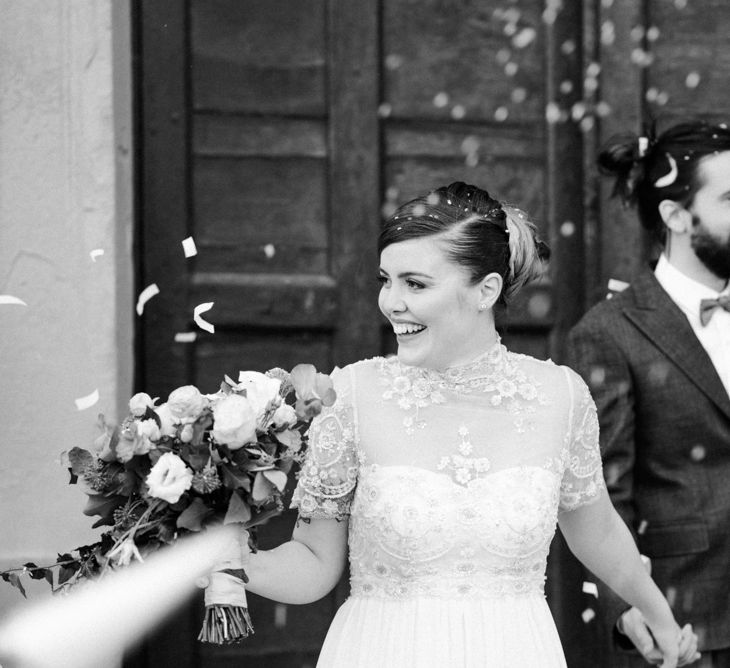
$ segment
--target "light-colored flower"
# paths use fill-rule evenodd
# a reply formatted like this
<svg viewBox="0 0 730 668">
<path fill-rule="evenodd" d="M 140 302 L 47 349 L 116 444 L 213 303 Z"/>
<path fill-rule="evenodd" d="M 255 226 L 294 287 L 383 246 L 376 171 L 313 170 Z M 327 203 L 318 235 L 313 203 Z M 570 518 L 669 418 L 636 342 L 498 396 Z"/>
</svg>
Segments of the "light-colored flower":
<svg viewBox="0 0 730 668">
<path fill-rule="evenodd" d="M 397 376 L 393 381 L 393 388 L 396 392 L 400 393 L 404 393 L 408 391 L 411 387 L 411 383 L 409 379 L 405 376 Z"/>
<path fill-rule="evenodd" d="M 146 479 L 150 495 L 172 504 L 176 503 L 185 491 L 189 489 L 192 483 L 193 473 L 181 458 L 173 453 L 169 452 L 163 454 L 150 471 Z"/>
<path fill-rule="evenodd" d="M 281 380 L 277 378 L 272 378 L 262 373 L 250 371 L 241 371 L 239 374 L 238 382 L 234 389 L 238 391 L 242 390 L 246 390 L 246 396 L 254 410 L 259 417 L 263 415 L 269 405 L 273 402 L 279 402 L 281 399 L 279 392 L 281 385 Z"/>
<path fill-rule="evenodd" d="M 161 421 L 160 428 L 161 435 L 164 436 L 175 437 L 177 430 L 176 425 L 178 424 L 177 420 L 170 410 L 169 405 L 166 403 L 155 408 L 155 412 Z"/>
<path fill-rule="evenodd" d="M 134 395 L 129 402 L 129 409 L 132 415 L 136 417 L 142 417 L 146 412 L 148 408 L 154 408 L 154 404 L 156 400 L 151 398 L 147 393 L 142 392 Z"/>
<path fill-rule="evenodd" d="M 160 439 L 161 435 L 159 427 L 154 419 L 148 419 L 135 422 L 135 455 L 146 454 L 154 447 L 156 442 Z"/>
<path fill-rule="evenodd" d="M 231 450 L 240 448 L 245 444 L 256 440 L 256 428 L 258 420 L 258 416 L 247 397 L 236 394 L 229 394 L 214 405 L 213 410 L 214 425 L 212 432 L 213 437 L 217 442 L 228 445 Z"/>
<path fill-rule="evenodd" d="M 170 412 L 175 419 L 181 422 L 191 422 L 196 420 L 208 405 L 208 400 L 194 385 L 188 385 L 177 388 L 170 393 L 167 404 Z"/>
<path fill-rule="evenodd" d="M 297 423 L 297 417 L 295 409 L 290 405 L 284 403 L 278 407 L 272 417 L 271 423 L 274 428 L 290 427 Z"/>
</svg>

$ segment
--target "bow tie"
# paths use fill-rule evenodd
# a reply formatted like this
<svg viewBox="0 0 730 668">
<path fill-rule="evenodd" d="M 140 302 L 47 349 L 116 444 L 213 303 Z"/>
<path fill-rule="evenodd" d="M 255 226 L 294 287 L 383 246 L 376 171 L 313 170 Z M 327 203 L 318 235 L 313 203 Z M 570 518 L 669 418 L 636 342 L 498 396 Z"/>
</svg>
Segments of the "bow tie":
<svg viewBox="0 0 730 668">
<path fill-rule="evenodd" d="M 716 299 L 702 299 L 700 302 L 700 320 L 702 325 L 706 326 L 710 320 L 714 312 L 717 308 L 721 308 L 729 312 L 730 312 L 730 295 L 722 296 Z"/>
</svg>

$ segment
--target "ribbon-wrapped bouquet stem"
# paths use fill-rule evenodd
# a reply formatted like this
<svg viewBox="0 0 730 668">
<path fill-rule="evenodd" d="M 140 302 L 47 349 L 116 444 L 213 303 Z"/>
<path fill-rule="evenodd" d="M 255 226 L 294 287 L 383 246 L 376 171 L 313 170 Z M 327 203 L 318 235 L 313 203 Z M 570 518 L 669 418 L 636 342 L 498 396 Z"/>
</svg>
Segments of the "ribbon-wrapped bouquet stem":
<svg viewBox="0 0 730 668">
<path fill-rule="evenodd" d="M 291 468 L 302 459 L 311 420 L 336 397 L 329 377 L 316 371 L 313 365 L 301 364 L 289 372 L 276 368 L 265 373 L 241 371 L 237 382 L 226 376 L 216 394 L 203 394 L 193 385 L 176 388 L 162 405 L 145 393 L 138 393 L 129 401 L 130 415 L 118 426 L 111 426 L 100 416 L 101 433 L 90 450 L 74 448 L 66 454 L 72 483 L 80 485 L 89 497 L 83 513 L 99 517 L 93 527 L 108 527 L 97 542 L 59 555 L 57 563 L 42 567 L 29 562 L 21 568 L 4 571 L 0 576 L 24 592 L 21 577 L 45 578 L 55 591 L 66 591 L 83 579 L 95 579 L 173 543 L 179 536 L 217 524 L 237 524 L 242 529 L 221 556 L 207 582 L 205 618 L 199 640 L 223 644 L 238 641 L 253 631 L 245 599 L 246 564 L 250 551 L 255 549 L 255 527 L 284 510 L 282 499 Z"/>
</svg>

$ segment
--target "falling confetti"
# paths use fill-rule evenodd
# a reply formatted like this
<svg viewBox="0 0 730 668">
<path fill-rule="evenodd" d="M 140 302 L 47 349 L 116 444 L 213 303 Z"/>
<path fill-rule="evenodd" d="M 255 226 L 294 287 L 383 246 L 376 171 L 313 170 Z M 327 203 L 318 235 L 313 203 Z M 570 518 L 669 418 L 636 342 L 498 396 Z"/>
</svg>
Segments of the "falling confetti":
<svg viewBox="0 0 730 668">
<path fill-rule="evenodd" d="M 693 461 L 699 462 L 705 459 L 706 455 L 706 450 L 704 446 L 698 444 L 694 446 L 691 450 L 690 455 Z"/>
<path fill-rule="evenodd" d="M 214 302 L 209 302 L 200 304 L 194 308 L 193 320 L 202 329 L 211 333 L 215 333 L 215 326 L 203 319 L 200 314 L 208 311 L 213 308 Z"/>
<path fill-rule="evenodd" d="M 674 0 L 674 3 L 676 8 L 681 10 L 686 8 L 688 3 L 687 0 Z"/>
<path fill-rule="evenodd" d="M 511 60 L 511 53 L 509 49 L 500 49 L 496 55 L 496 59 L 500 65 L 504 65 Z"/>
<path fill-rule="evenodd" d="M 641 48 L 635 48 L 631 54 L 631 61 L 635 64 L 641 67 L 647 67 L 652 64 L 653 60 L 653 55 Z"/>
<path fill-rule="evenodd" d="M 611 112 L 611 108 L 609 104 L 604 101 L 600 101 L 595 108 L 596 114 L 600 117 L 604 117 L 608 116 Z"/>
<path fill-rule="evenodd" d="M 666 591 L 666 597 L 668 604 L 669 602 L 670 607 L 674 607 L 676 602 L 677 594 L 677 589 L 674 587 L 668 587 Z"/>
<path fill-rule="evenodd" d="M 268 243 L 270 244 L 266 244 L 263 248 L 264 253 L 267 259 L 271 259 L 275 256 L 276 250 L 274 244 Z"/>
<path fill-rule="evenodd" d="M 449 104 L 449 97 L 447 93 L 443 92 L 439 92 L 434 96 L 433 101 L 434 106 L 438 108 L 442 108 Z"/>
<path fill-rule="evenodd" d="M 644 519 L 642 519 L 637 530 L 637 534 L 639 535 L 643 535 L 645 533 L 648 526 L 648 521 Z"/>
<path fill-rule="evenodd" d="M 608 9 L 612 7 L 613 5 L 614 0 L 602 0 L 602 7 Z"/>
<path fill-rule="evenodd" d="M 75 399 L 77 410 L 82 411 L 87 409 L 95 405 L 99 400 L 99 393 L 97 388 L 93 392 L 86 396 Z"/>
<path fill-rule="evenodd" d="M 629 287 L 629 283 L 616 279 L 610 278 L 608 282 L 608 289 L 613 292 L 621 292 Z"/>
<path fill-rule="evenodd" d="M 591 387 L 598 387 L 602 386 L 605 382 L 606 374 L 606 369 L 602 366 L 595 366 L 591 368 L 589 379 L 589 383 Z"/>
<path fill-rule="evenodd" d="M 389 54 L 385 59 L 385 65 L 387 69 L 392 70 L 398 69 L 403 63 L 403 57 L 399 55 L 395 54 Z"/>
<path fill-rule="evenodd" d="M 701 80 L 700 74 L 697 72 L 691 72 L 686 76 L 685 84 L 687 88 L 696 88 L 699 84 Z"/>
<path fill-rule="evenodd" d="M 661 106 L 662 106 L 666 105 L 669 99 L 669 94 L 663 91 L 659 92 L 656 99 L 656 103 Z"/>
<path fill-rule="evenodd" d="M 576 44 L 574 40 L 569 39 L 564 41 L 561 45 L 561 52 L 565 55 L 569 55 L 575 52 L 576 48 Z"/>
<path fill-rule="evenodd" d="M 96 258 L 104 255 L 105 252 L 104 249 L 98 248 L 98 249 L 91 250 L 89 254 L 93 262 L 96 262 Z"/>
<path fill-rule="evenodd" d="M 601 44 L 608 46 L 612 45 L 615 41 L 616 34 L 615 31 L 615 24 L 611 21 L 604 21 L 601 26 Z"/>
<path fill-rule="evenodd" d="M 637 25 L 631 29 L 630 35 L 632 40 L 636 42 L 640 42 L 643 38 L 645 34 L 645 30 L 643 26 Z"/>
<path fill-rule="evenodd" d="M 188 237 L 182 241 L 183 248 L 185 257 L 188 258 L 197 255 L 197 249 L 194 241 L 192 237 Z"/>
<path fill-rule="evenodd" d="M 556 102 L 551 102 L 546 105 L 545 115 L 547 122 L 551 124 L 558 123 L 561 119 L 561 112 L 559 107 Z"/>
<path fill-rule="evenodd" d="M 504 71 L 507 77 L 511 77 L 515 76 L 519 69 L 518 64 L 514 62 L 508 62 L 505 66 Z"/>
<path fill-rule="evenodd" d="M 451 111 L 451 117 L 457 120 L 464 118 L 466 114 L 466 108 L 462 105 L 458 104 L 453 107 Z"/>
<path fill-rule="evenodd" d="M 534 41 L 537 35 L 537 31 L 533 28 L 527 27 L 519 31 L 512 39 L 512 43 L 515 48 L 521 49 L 526 47 Z"/>
<path fill-rule="evenodd" d="M 501 122 L 505 121 L 508 117 L 509 113 L 506 107 L 502 106 L 495 110 L 494 115 L 495 120 Z"/>
<path fill-rule="evenodd" d="M 422 204 L 417 204 L 419 205 L 415 205 L 413 211 L 413 215 L 417 217 L 422 216 L 424 216 L 426 212 L 426 207 Z"/>
<path fill-rule="evenodd" d="M 180 343 L 190 343 L 194 342 L 197 338 L 197 332 L 177 332 L 174 337 L 174 341 Z"/>
<path fill-rule="evenodd" d="M 428 194 L 427 199 L 427 204 L 430 206 L 435 206 L 439 204 L 440 198 L 439 194 L 435 192 L 432 192 Z"/>
<path fill-rule="evenodd" d="M 573 91 L 574 85 L 572 81 L 566 79 L 561 82 L 560 87 L 560 92 L 564 94 L 568 94 Z"/>
<path fill-rule="evenodd" d="M 461 145 L 461 150 L 466 154 L 470 154 L 476 152 L 480 146 L 480 142 L 478 138 L 472 135 L 471 135 L 464 138 Z M 397 191 L 396 194 L 397 197 Z"/>
<path fill-rule="evenodd" d="M 659 94 L 659 90 L 655 87 L 651 87 L 647 89 L 645 96 L 647 101 L 651 102 L 655 102 Z"/>
<path fill-rule="evenodd" d="M 562 222 L 560 229 L 560 234 L 564 237 L 570 237 L 575 233 L 576 229 L 575 223 L 569 220 Z"/>
<path fill-rule="evenodd" d="M 527 97 L 527 90 L 523 87 L 516 87 L 511 93 L 511 99 L 515 104 L 519 104 L 525 101 Z"/>
<path fill-rule="evenodd" d="M 674 183 L 678 175 L 677 165 L 675 160 L 671 155 L 667 153 L 667 158 L 669 162 L 670 167 L 670 171 L 664 176 L 656 180 L 654 184 L 656 188 L 661 188 L 666 187 Z"/>
<path fill-rule="evenodd" d="M 652 26 L 646 31 L 646 36 L 648 41 L 653 42 L 657 41 L 660 35 L 660 29 L 656 26 Z"/>
<path fill-rule="evenodd" d="M 571 109 L 571 116 L 574 121 L 578 121 L 584 117 L 586 113 L 587 109 L 585 103 L 581 102 L 576 102 Z"/>
<path fill-rule="evenodd" d="M 136 312 L 140 317 L 143 313 L 146 302 L 159 293 L 160 291 L 156 283 L 153 283 L 145 288 L 139 295 L 136 307 Z"/>
<path fill-rule="evenodd" d="M 0 295 L 0 305 L 18 305 L 27 306 L 27 304 L 22 300 L 16 297 L 9 295 Z"/>
<path fill-rule="evenodd" d="M 596 583 L 592 582 L 584 581 L 582 587 L 583 593 L 590 594 L 598 598 L 599 592 L 598 594 L 598 589 Z"/>
<path fill-rule="evenodd" d="M 581 617 L 582 615 L 583 622 L 587 624 L 588 623 L 595 618 L 595 613 L 593 609 L 589 608 L 588 608 L 583 611 Z"/>
<path fill-rule="evenodd" d="M 386 118 L 390 116 L 392 112 L 392 105 L 386 102 L 381 104 L 378 108 L 378 116 L 382 118 Z"/>
</svg>

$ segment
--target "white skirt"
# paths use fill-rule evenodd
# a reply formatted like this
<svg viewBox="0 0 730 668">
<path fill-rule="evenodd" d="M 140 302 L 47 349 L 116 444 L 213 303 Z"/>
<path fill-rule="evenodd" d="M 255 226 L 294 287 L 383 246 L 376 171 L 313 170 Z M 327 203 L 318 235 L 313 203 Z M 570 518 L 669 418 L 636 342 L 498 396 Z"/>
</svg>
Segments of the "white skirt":
<svg viewBox="0 0 730 668">
<path fill-rule="evenodd" d="M 339 609 L 328 632 L 316 668 L 566 668 L 566 662 L 552 616 L 543 595 L 536 595 L 495 598 L 451 600 L 424 597 L 399 599 L 351 596 Z"/>
</svg>

